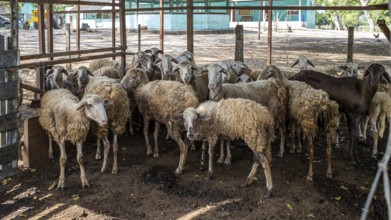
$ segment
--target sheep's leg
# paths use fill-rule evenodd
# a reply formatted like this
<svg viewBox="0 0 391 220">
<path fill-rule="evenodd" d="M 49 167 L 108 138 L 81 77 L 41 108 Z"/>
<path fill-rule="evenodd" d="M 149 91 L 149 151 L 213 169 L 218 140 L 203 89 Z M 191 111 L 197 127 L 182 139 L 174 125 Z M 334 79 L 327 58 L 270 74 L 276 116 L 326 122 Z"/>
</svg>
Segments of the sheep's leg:
<svg viewBox="0 0 391 220">
<path fill-rule="evenodd" d="M 242 186 L 246 186 L 250 185 L 253 181 L 256 174 L 259 166 L 260 164 L 260 159 L 255 151 L 254 153 L 253 151 L 254 162 L 251 170 L 247 178 L 246 177 L 246 181 L 242 184 Z"/>
<path fill-rule="evenodd" d="M 296 149 L 296 128 L 295 124 L 292 123 L 291 126 L 291 143 L 290 152 L 291 154 L 295 153 Z M 281 153 L 281 148 L 280 151 Z"/>
<path fill-rule="evenodd" d="M 350 143 L 349 152 L 350 160 L 351 160 L 353 164 L 355 164 L 359 163 L 358 154 L 357 156 L 357 151 L 356 146 L 357 148 L 358 134 L 358 129 L 357 131 L 358 123 L 359 119 L 355 118 L 354 117 L 354 116 L 350 114 L 346 114 L 348 123 L 348 126 L 350 138 Z"/>
<path fill-rule="evenodd" d="M 226 165 L 231 165 L 231 160 L 232 158 L 230 146 L 230 141 L 228 140 L 225 141 L 226 145 L 227 155 L 225 160 L 224 163 Z"/>
<path fill-rule="evenodd" d="M 118 139 L 117 141 L 118 137 L 118 134 L 113 134 L 113 163 L 112 174 L 117 174 L 118 172 Z"/>
<path fill-rule="evenodd" d="M 149 122 L 150 120 L 148 116 L 144 116 L 143 119 L 144 117 L 144 126 L 143 130 L 146 143 L 147 147 L 147 156 L 149 156 L 153 154 L 153 153 L 149 140 L 148 136 L 148 132 Z"/>
<path fill-rule="evenodd" d="M 101 158 L 101 142 L 100 138 L 97 138 L 97 146 L 95 160 L 100 160 Z"/>
<path fill-rule="evenodd" d="M 205 159 L 206 143 L 208 142 L 204 141 L 202 142 L 201 153 L 201 157 L 200 166 L 200 170 L 203 170 L 205 166 Z"/>
<path fill-rule="evenodd" d="M 309 169 L 307 177 L 308 182 L 309 181 L 313 181 L 313 166 L 314 154 L 313 143 L 313 139 L 311 137 L 307 138 L 308 140 L 309 159 Z"/>
<path fill-rule="evenodd" d="M 359 126 L 359 134 L 360 140 L 366 142 L 367 132 L 366 133 L 368 123 L 369 121 L 369 117 L 367 116 L 365 116 L 363 120 L 360 121 Z"/>
<path fill-rule="evenodd" d="M 385 128 L 386 124 L 385 126 L 386 119 L 386 115 L 382 113 L 379 118 L 379 129 L 378 127 L 379 137 L 382 138 L 383 138 Z"/>
<path fill-rule="evenodd" d="M 375 159 L 377 159 L 378 149 L 377 144 L 378 146 L 378 141 L 379 133 L 377 132 L 373 132 L 373 148 L 372 157 Z"/>
<path fill-rule="evenodd" d="M 283 126 L 279 126 L 280 136 L 281 137 L 280 140 L 280 150 L 278 154 L 278 156 L 282 158 L 284 154 L 285 140 L 285 128 Z"/>
<path fill-rule="evenodd" d="M 337 118 L 336 134 L 335 140 L 334 141 L 334 145 L 337 150 L 340 150 L 341 149 L 339 141 L 339 136 L 338 134 L 339 130 L 339 126 L 341 115 L 340 113 Z"/>
<path fill-rule="evenodd" d="M 60 174 L 59 178 L 58 187 L 59 188 L 63 189 L 65 185 L 65 166 L 67 162 L 67 156 L 65 148 L 65 137 L 61 137 L 59 145 L 60 149 L 60 160 L 59 158 L 60 166 Z"/>
<path fill-rule="evenodd" d="M 84 166 L 83 154 L 82 149 L 82 142 L 78 142 L 77 144 L 76 142 L 77 150 L 77 160 L 79 164 L 80 168 L 80 176 L 83 188 L 88 187 L 90 186 L 86 177 Z"/>
<path fill-rule="evenodd" d="M 332 134 L 328 133 L 326 138 L 327 146 L 327 171 L 326 175 L 328 178 L 332 178 L 332 142 L 331 144 L 332 140 L 330 137 L 331 135 Z"/>
<path fill-rule="evenodd" d="M 262 167 L 263 167 L 265 176 L 266 182 L 267 191 L 264 193 L 264 197 L 266 198 L 270 198 L 271 197 L 271 193 L 273 188 L 272 179 L 271 169 L 270 166 L 270 162 L 268 161 L 266 156 L 262 154 L 259 155 L 259 156 Z"/>
<path fill-rule="evenodd" d="M 213 172 L 213 162 L 214 150 L 214 146 L 211 141 L 210 143 L 209 141 L 208 157 L 209 155 L 209 164 L 207 176 L 205 178 L 206 180 L 210 180 L 212 178 Z"/>
<path fill-rule="evenodd" d="M 224 139 L 221 139 L 220 142 L 220 153 L 219 157 L 217 161 L 220 165 L 221 164 L 224 162 L 224 156 L 225 158 L 224 151 Z"/>
<path fill-rule="evenodd" d="M 195 142 L 191 142 L 190 145 L 190 149 L 191 151 L 195 151 L 196 150 L 195 146 Z"/>
<path fill-rule="evenodd" d="M 301 132 L 301 128 L 299 126 L 296 128 L 297 134 L 297 146 L 296 153 L 301 153 L 302 151 L 302 139 Z"/>
<path fill-rule="evenodd" d="M 110 149 L 110 143 L 107 137 L 108 136 L 104 136 L 102 140 L 104 145 L 104 155 L 103 164 L 101 169 L 101 173 L 104 173 L 106 170 L 108 157 Z"/>
<path fill-rule="evenodd" d="M 159 132 L 160 128 L 160 123 L 157 121 L 155 121 L 154 139 L 155 141 L 154 152 L 153 157 L 155 158 L 159 157 L 158 139 Z"/>
<path fill-rule="evenodd" d="M 130 109 L 130 113 L 128 118 L 129 126 L 129 131 L 130 135 L 133 135 L 134 134 L 133 121 L 132 116 L 133 118 L 133 113 L 135 109 L 136 106 L 131 104 L 132 107 Z"/>
<path fill-rule="evenodd" d="M 48 152 L 49 156 L 49 159 L 52 160 L 54 159 L 53 154 L 52 138 L 51 134 L 48 133 L 49 141 L 49 148 Z"/>
<path fill-rule="evenodd" d="M 168 131 L 168 127 L 166 126 L 167 133 L 165 139 L 167 142 L 170 138 L 170 136 Z"/>
<path fill-rule="evenodd" d="M 188 143 L 186 143 L 182 140 L 181 136 L 179 132 L 173 131 L 169 133 L 171 133 L 174 135 L 169 135 L 178 143 L 180 150 L 180 158 L 179 162 L 178 167 L 175 172 L 178 175 L 182 173 L 184 168 L 184 163 L 185 165 L 188 149 L 189 148 Z M 171 131 L 171 128 L 170 129 Z"/>
</svg>

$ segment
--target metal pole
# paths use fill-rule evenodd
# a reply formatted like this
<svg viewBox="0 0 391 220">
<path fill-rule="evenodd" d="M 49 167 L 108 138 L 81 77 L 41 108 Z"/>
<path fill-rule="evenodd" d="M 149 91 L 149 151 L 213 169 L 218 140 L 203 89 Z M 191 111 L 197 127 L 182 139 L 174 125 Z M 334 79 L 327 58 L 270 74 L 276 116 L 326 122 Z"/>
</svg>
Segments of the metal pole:
<svg viewBox="0 0 391 220">
<path fill-rule="evenodd" d="M 258 40 L 260 40 L 261 28 L 261 10 L 258 10 Z M 263 4 L 263 0 L 260 0 L 260 6 L 264 5 Z"/>
<path fill-rule="evenodd" d="M 77 5 L 77 9 L 78 13 L 77 14 L 76 29 L 76 36 L 77 50 L 80 50 L 80 37 L 81 39 L 80 34 L 80 18 L 81 20 L 80 15 L 80 5 Z M 79 1 L 80 3 L 80 0 Z M 79 56 L 80 58 L 80 55 Z"/>
<path fill-rule="evenodd" d="M 71 40 L 70 35 L 71 37 L 70 30 L 70 25 L 68 22 L 66 25 L 66 50 L 67 52 L 71 51 Z M 67 67 L 69 69 L 73 68 L 71 67 L 71 63 L 69 63 Z M 69 55 L 69 58 L 71 58 L 71 55 Z"/>
<path fill-rule="evenodd" d="M 125 72 L 126 62 L 126 57 L 127 43 L 126 26 L 126 22 L 125 15 L 126 17 L 125 8 L 125 0 L 121 0 L 119 8 L 120 8 L 120 16 L 119 14 L 120 20 L 120 40 L 122 49 L 121 50 L 122 53 L 121 58 L 121 69 L 120 73 L 121 77 L 124 76 Z"/>
<path fill-rule="evenodd" d="M 193 29 L 193 5 L 192 0 L 187 0 L 187 51 L 194 53 L 194 45 L 193 38 L 194 40 Z"/>
<path fill-rule="evenodd" d="M 53 53 L 53 5 L 51 4 L 47 4 L 47 39 L 48 49 L 48 53 Z M 50 57 L 49 60 L 53 60 L 53 57 Z"/>
<path fill-rule="evenodd" d="M 272 10 L 268 10 L 267 12 L 268 16 L 268 39 L 267 56 L 267 65 L 271 65 L 272 53 L 272 13 L 273 15 Z M 269 0 L 269 6 L 272 6 L 273 2 L 273 0 Z"/>
<path fill-rule="evenodd" d="M 164 11 L 162 10 L 160 10 L 160 50 L 164 51 Z M 160 0 L 160 7 L 163 7 L 164 5 L 164 0 Z"/>
<path fill-rule="evenodd" d="M 141 51 L 141 24 L 138 24 L 138 51 Z"/>
</svg>

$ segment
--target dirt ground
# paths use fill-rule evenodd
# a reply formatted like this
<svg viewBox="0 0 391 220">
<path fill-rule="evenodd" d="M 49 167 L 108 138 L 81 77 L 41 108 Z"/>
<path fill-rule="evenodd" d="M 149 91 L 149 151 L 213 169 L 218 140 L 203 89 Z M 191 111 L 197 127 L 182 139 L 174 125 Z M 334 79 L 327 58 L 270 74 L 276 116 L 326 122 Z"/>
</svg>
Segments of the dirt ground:
<svg viewBox="0 0 391 220">
<path fill-rule="evenodd" d="M 315 142 L 314 182 L 310 182 L 305 179 L 308 169 L 308 161 L 306 151 L 301 154 L 290 154 L 288 151 L 283 159 L 277 157 L 279 139 L 273 143 L 273 154 L 272 171 L 274 188 L 272 197 L 266 200 L 262 198 L 265 187 L 265 179 L 261 167 L 256 175 L 257 179 L 250 187 L 241 187 L 251 168 L 253 160 L 251 151 L 240 141 L 235 142 L 231 148 L 233 157 L 231 166 L 215 166 L 214 178 L 209 181 L 203 180 L 206 172 L 199 169 L 200 143 L 197 143 L 196 152 L 189 152 L 184 173 L 178 177 L 173 174 L 179 159 L 179 149 L 176 142 L 164 140 L 166 132 L 163 128 L 159 134 L 160 158 L 147 158 L 144 139 L 139 129 L 134 136 L 125 134 L 119 138 L 119 172 L 116 176 L 109 173 L 100 174 L 101 162 L 94 159 L 96 147 L 92 141 L 86 142 L 83 149 L 85 160 L 86 174 L 92 186 L 85 189 L 81 188 L 80 173 L 74 148 L 67 148 L 68 160 L 66 168 L 66 181 L 64 190 L 56 190 L 59 172 L 59 153 L 55 154 L 55 161 L 47 160 L 28 169 L 21 168 L 17 174 L 2 181 L 0 185 L 0 218 L 11 219 L 170 219 L 358 219 L 375 174 L 378 163 L 370 157 L 372 142 L 358 144 L 363 165 L 352 166 L 347 159 L 348 141 L 347 129 L 343 125 L 340 132 L 342 151 L 334 152 L 333 163 L 333 179 L 326 178 L 326 156 L 324 135 L 320 133 Z M 341 65 L 346 59 L 347 34 L 343 32 L 294 30 L 294 33 L 280 32 L 274 33 L 273 46 L 273 63 L 285 70 L 294 71 L 289 68 L 299 54 L 304 54 L 311 59 L 316 66 L 323 67 Z M 208 64 L 226 59 L 234 60 L 234 33 L 215 35 L 195 34 L 195 55 L 198 64 Z M 376 61 L 390 67 L 390 48 L 386 38 L 375 39 L 371 34 L 355 32 L 354 60 L 364 67 Z M 266 62 L 266 33 L 262 33 L 261 40 L 257 40 L 257 32 L 245 31 L 245 62 L 254 68 L 262 68 Z M 99 36 L 95 33 L 83 32 L 82 37 L 87 43 L 81 48 L 104 47 L 111 45 L 109 32 L 99 31 Z M 370 213 L 370 219 L 386 219 L 387 213 L 382 185 L 378 188 Z M 186 49 L 186 35 L 166 35 L 165 51 L 174 55 Z M 33 33 L 22 30 L 21 53 L 34 53 L 37 44 L 28 44 L 26 38 L 33 41 L 36 37 Z M 142 49 L 158 46 L 158 35 L 145 32 L 143 38 Z M 137 37 L 135 33 L 128 33 L 129 51 L 135 51 L 137 47 Z M 21 108 L 22 117 L 28 117 L 37 113 L 27 107 L 30 96 Z M 61 39 L 63 33 L 59 30 L 54 33 L 59 42 L 56 50 L 62 51 L 63 46 Z M 383 139 L 379 145 L 379 151 L 384 152 L 387 140 Z M 216 161 L 220 150 L 216 147 L 215 156 Z M 34 84 L 34 77 L 30 76 L 30 81 Z M 149 138 L 153 138 L 152 131 Z"/>
</svg>

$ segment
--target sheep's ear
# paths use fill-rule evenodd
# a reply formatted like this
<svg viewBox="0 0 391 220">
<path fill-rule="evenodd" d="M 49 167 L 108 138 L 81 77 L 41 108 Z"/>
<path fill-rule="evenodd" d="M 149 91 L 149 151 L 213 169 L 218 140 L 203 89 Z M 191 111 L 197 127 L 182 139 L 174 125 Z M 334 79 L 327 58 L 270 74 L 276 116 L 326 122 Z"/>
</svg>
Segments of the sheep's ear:
<svg viewBox="0 0 391 220">
<path fill-rule="evenodd" d="M 307 60 L 307 63 L 314 68 L 315 68 L 315 65 L 309 60 Z"/>
<path fill-rule="evenodd" d="M 364 78 L 370 74 L 370 72 L 367 68 L 364 73 L 363 78 Z"/>
<path fill-rule="evenodd" d="M 178 62 L 175 58 L 171 58 L 171 61 L 176 64 L 178 64 Z"/>
<path fill-rule="evenodd" d="M 297 65 L 299 61 L 298 58 L 295 62 L 296 63 L 292 63 L 294 64 L 290 67 L 292 68 L 296 65 Z"/>
<path fill-rule="evenodd" d="M 165 53 L 161 50 L 158 50 L 158 53 L 163 54 Z"/>
<path fill-rule="evenodd" d="M 94 75 L 90 72 L 92 71 L 90 71 L 87 69 L 86 68 L 87 74 L 88 75 L 94 77 Z"/>
<path fill-rule="evenodd" d="M 105 99 L 104 102 L 104 106 L 106 107 L 114 105 L 114 103 L 112 99 Z"/>
<path fill-rule="evenodd" d="M 86 106 L 87 102 L 85 101 L 79 101 L 81 102 L 77 103 L 76 108 L 77 111 L 81 110 L 82 108 Z"/>
<path fill-rule="evenodd" d="M 342 66 L 337 66 L 337 70 L 347 70 L 348 68 L 348 66 L 346 65 L 340 65 Z"/>
<path fill-rule="evenodd" d="M 46 74 L 46 76 L 54 72 L 54 70 L 52 69 L 47 69 Z"/>
<path fill-rule="evenodd" d="M 383 73 L 384 78 L 386 79 L 388 83 L 391 83 L 391 80 L 389 75 L 385 70 Z"/>
<path fill-rule="evenodd" d="M 175 75 L 179 74 L 179 69 L 181 68 L 177 67 L 175 68 L 174 68 L 170 75 L 174 76 Z"/>
<path fill-rule="evenodd" d="M 211 116 L 205 116 L 207 115 L 201 116 L 199 115 L 198 119 L 202 121 L 203 121 L 207 122 L 211 120 Z"/>
<path fill-rule="evenodd" d="M 69 74 L 67 70 L 63 68 L 62 68 L 61 72 L 65 74 L 67 76 L 69 76 Z"/>
<path fill-rule="evenodd" d="M 176 124 L 183 124 L 184 122 L 183 113 L 181 113 L 176 115 L 175 115 L 171 117 L 170 121 L 171 121 Z"/>
<path fill-rule="evenodd" d="M 162 61 L 161 57 L 158 57 L 155 62 L 154 65 L 156 65 L 160 63 Z"/>
<path fill-rule="evenodd" d="M 151 53 L 153 52 L 149 49 L 143 51 L 146 53 Z"/>
<path fill-rule="evenodd" d="M 198 71 L 195 75 L 198 77 L 208 73 L 208 69 L 206 68 L 201 69 L 203 70 Z"/>
</svg>

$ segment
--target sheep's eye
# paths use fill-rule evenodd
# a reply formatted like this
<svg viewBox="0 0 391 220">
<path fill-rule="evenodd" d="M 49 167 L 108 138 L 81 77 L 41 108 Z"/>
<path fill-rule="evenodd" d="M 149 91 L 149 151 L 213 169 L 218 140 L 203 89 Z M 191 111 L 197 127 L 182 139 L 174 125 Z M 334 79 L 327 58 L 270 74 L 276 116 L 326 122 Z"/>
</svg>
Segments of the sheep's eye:
<svg viewBox="0 0 391 220">
<path fill-rule="evenodd" d="M 90 108 L 94 108 L 94 107 L 92 104 L 88 104 L 87 107 Z"/>
</svg>

